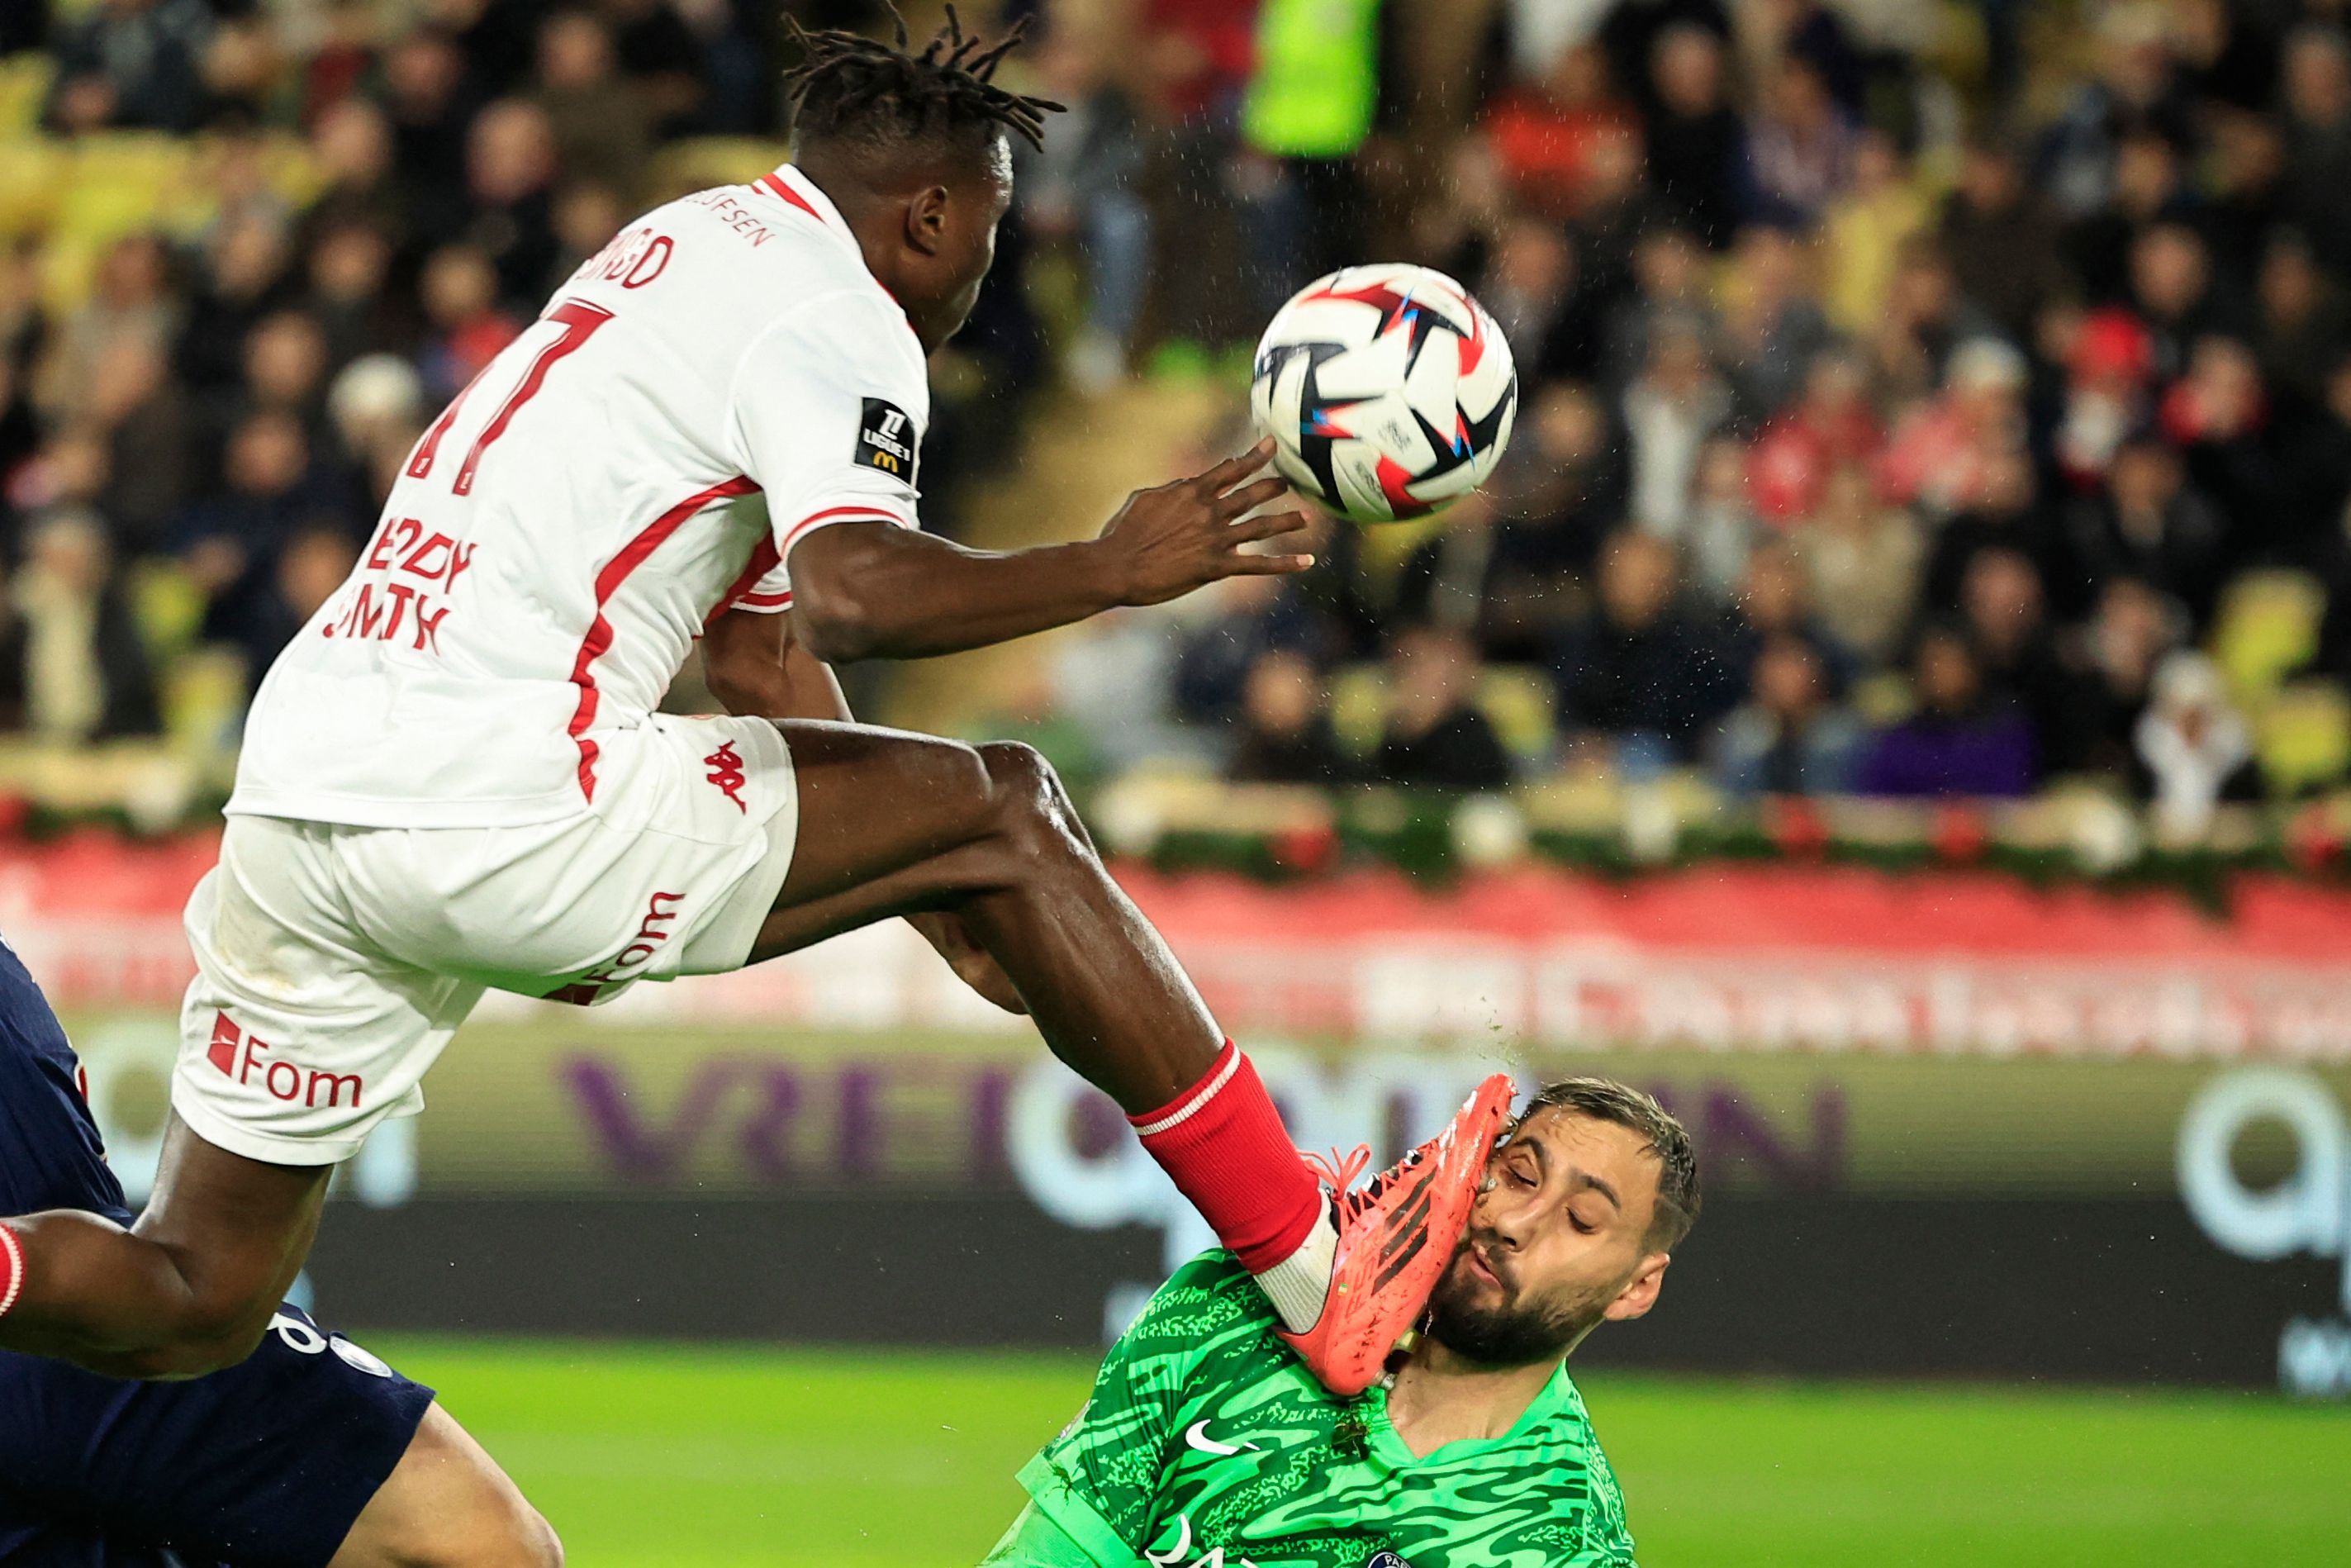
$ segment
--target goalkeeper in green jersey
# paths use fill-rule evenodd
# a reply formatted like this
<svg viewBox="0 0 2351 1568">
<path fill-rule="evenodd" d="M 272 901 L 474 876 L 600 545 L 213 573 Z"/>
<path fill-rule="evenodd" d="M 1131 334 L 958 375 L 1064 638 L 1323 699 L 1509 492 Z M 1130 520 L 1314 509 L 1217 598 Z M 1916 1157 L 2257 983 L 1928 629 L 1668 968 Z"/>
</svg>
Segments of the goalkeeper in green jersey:
<svg viewBox="0 0 2351 1568">
<path fill-rule="evenodd" d="M 1564 1364 L 1569 1352 L 1599 1322 L 1641 1317 L 1656 1301 L 1672 1249 L 1694 1223 L 1700 1202 L 1691 1145 L 1683 1126 L 1647 1095 L 1604 1079 L 1577 1078 L 1542 1089 L 1494 1152 L 1460 1247 L 1432 1293 L 1420 1337 L 1388 1379 L 1352 1400 L 1327 1394 L 1277 1337 L 1278 1320 L 1229 1253 L 1207 1252 L 1178 1270 L 1111 1352 L 1079 1416 L 1019 1473 L 1030 1500 L 982 1568 L 1562 1568 L 1633 1563 L 1621 1494 Z"/>
</svg>

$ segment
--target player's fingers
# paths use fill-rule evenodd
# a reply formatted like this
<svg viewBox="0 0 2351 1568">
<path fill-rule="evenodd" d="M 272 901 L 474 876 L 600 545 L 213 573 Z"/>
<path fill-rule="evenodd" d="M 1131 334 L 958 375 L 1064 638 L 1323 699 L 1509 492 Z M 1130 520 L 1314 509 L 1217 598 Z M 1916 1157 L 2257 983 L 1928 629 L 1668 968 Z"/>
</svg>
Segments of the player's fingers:
<svg viewBox="0 0 2351 1568">
<path fill-rule="evenodd" d="M 1295 532 L 1310 529 L 1312 526 L 1306 513 L 1294 509 L 1263 514 L 1231 524 L 1228 533 L 1235 544 L 1259 541 Z"/>
<path fill-rule="evenodd" d="M 1227 520 L 1236 518 L 1283 495 L 1290 489 L 1288 481 L 1278 476 L 1270 476 L 1226 493 L 1214 504 L 1217 515 Z"/>
<path fill-rule="evenodd" d="M 1197 483 L 1213 495 L 1219 495 L 1270 462 L 1276 448 L 1272 437 L 1265 437 L 1246 451 L 1217 465 L 1198 476 Z"/>
<path fill-rule="evenodd" d="M 1249 575 L 1291 575 L 1307 570 L 1315 564 L 1316 557 L 1311 554 L 1290 554 L 1270 555 L 1237 554 L 1228 559 L 1226 576 Z"/>
</svg>

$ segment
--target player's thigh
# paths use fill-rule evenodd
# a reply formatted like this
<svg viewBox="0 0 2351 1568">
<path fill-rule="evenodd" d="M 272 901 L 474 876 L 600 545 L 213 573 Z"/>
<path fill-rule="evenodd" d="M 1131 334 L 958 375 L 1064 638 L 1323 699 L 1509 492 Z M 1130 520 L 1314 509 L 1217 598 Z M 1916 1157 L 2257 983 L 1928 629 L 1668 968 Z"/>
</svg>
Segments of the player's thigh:
<svg viewBox="0 0 2351 1568">
<path fill-rule="evenodd" d="M 778 726 L 790 753 L 798 796 L 797 834 L 789 870 L 754 952 L 754 961 L 881 917 L 952 904 L 959 896 L 997 886 L 1019 874 L 1037 847 L 1019 831 L 1023 824 L 1069 815 L 1050 770 L 1026 747 L 973 746 L 901 731 L 813 721 L 785 721 Z"/>
<path fill-rule="evenodd" d="M 437 1403 L 427 1412 L 404 1456 L 354 1523 L 329 1568 L 555 1568 L 563 1559 L 559 1537 L 488 1453 Z"/>
</svg>

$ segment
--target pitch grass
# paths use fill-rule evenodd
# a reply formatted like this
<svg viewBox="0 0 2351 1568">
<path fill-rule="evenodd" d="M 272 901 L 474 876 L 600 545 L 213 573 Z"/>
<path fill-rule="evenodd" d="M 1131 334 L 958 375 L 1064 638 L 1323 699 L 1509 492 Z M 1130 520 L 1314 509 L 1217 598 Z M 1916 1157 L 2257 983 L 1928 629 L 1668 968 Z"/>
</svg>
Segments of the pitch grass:
<svg viewBox="0 0 2351 1568">
<path fill-rule="evenodd" d="M 1584 1389 L 1598 1430 L 1623 1479 L 1644 1568 L 1804 1567 L 2143 1568 L 2151 1564 L 2341 1564 L 2351 1560 L 2351 1413 L 2252 1396 L 1907 1385 L 1782 1385 L 1592 1375 Z M 1011 1472 L 1075 1410 L 1092 1371 L 1079 1357 L 381 1338 L 370 1343 L 432 1385 L 557 1524 L 582 1568 L 968 1568 L 990 1545 L 1021 1502 Z"/>
</svg>

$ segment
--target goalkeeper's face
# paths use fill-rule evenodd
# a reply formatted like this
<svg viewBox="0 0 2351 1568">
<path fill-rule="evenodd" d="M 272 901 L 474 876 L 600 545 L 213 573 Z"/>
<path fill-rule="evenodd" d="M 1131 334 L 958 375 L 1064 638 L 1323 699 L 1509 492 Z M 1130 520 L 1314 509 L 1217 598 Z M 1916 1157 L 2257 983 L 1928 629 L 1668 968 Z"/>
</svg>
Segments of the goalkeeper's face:
<svg viewBox="0 0 2351 1568">
<path fill-rule="evenodd" d="M 1598 1322 L 1640 1316 L 1654 1303 L 1668 1258 L 1646 1245 L 1657 1202 L 1658 1161 L 1641 1134 L 1565 1109 L 1545 1109 L 1533 1115 L 1496 1149 L 1457 1257 L 1432 1295 L 1429 1336 L 1468 1360 L 1501 1367 L 1559 1360 Z"/>
</svg>

